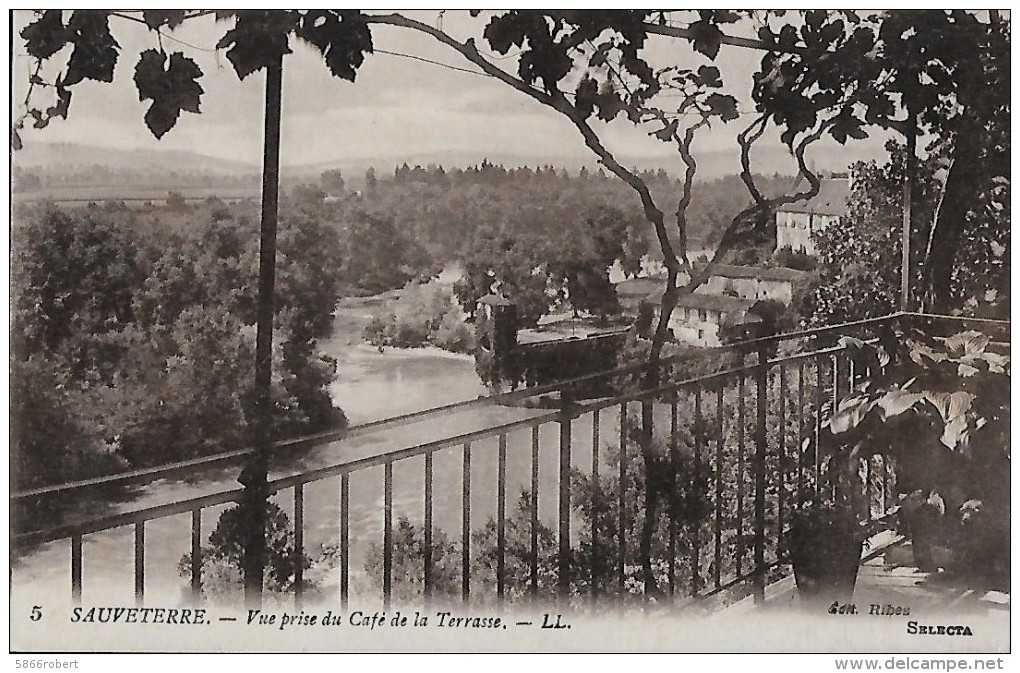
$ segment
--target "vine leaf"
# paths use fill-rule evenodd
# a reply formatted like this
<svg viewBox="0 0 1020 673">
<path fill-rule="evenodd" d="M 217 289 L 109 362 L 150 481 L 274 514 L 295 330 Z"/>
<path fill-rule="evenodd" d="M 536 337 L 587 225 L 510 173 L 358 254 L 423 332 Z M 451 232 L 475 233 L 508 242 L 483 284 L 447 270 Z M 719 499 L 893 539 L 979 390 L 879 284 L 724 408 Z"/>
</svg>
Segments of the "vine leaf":
<svg viewBox="0 0 1020 673">
<path fill-rule="evenodd" d="M 71 34 L 70 41 L 74 42 L 74 49 L 70 57 L 64 79 L 65 86 L 72 86 L 87 78 L 108 83 L 113 81 L 114 68 L 117 62 L 119 45 L 109 31 L 109 17 L 105 14 L 91 10 L 78 10 L 73 13 L 68 23 L 67 29 Z"/>
<path fill-rule="evenodd" d="M 44 10 L 36 20 L 25 27 L 20 34 L 25 41 L 25 48 L 29 55 L 37 59 L 43 60 L 48 59 L 66 45 L 69 36 L 67 29 L 62 22 L 62 10 Z"/>
<path fill-rule="evenodd" d="M 227 31 L 216 45 L 217 49 L 228 49 L 226 56 L 233 66 L 239 78 L 243 80 L 247 76 L 276 62 L 285 54 L 290 53 L 288 34 L 294 28 L 298 15 L 291 11 L 255 10 L 237 11 L 235 27 Z"/>
<path fill-rule="evenodd" d="M 143 10 L 142 13 L 143 20 L 150 29 L 158 31 L 161 27 L 165 25 L 172 30 L 182 24 L 187 16 L 185 10 Z"/>
<path fill-rule="evenodd" d="M 723 84 L 720 71 L 717 67 L 713 66 L 702 65 L 698 69 L 695 80 L 699 85 L 711 88 L 719 88 Z"/>
<path fill-rule="evenodd" d="M 151 100 L 152 103 L 145 115 L 145 123 L 156 138 L 160 138 L 176 124 L 182 110 L 194 113 L 200 113 L 200 100 L 203 90 L 197 81 L 202 75 L 202 71 L 194 61 L 180 52 L 173 53 L 169 58 L 169 64 L 164 54 L 154 49 L 143 51 L 135 68 L 134 81 L 139 94 L 139 101 Z"/>
<path fill-rule="evenodd" d="M 715 59 L 719 51 L 722 37 L 722 32 L 717 26 L 710 22 L 703 19 L 691 24 L 689 28 L 693 36 L 693 48 L 697 51 L 707 56 L 711 59 Z"/>
<path fill-rule="evenodd" d="M 370 32 L 367 25 L 361 20 L 358 12 L 346 10 L 331 11 L 323 10 L 310 10 L 302 19 L 295 32 L 297 36 L 315 46 L 322 55 L 328 68 L 333 75 L 354 82 L 357 68 L 363 63 L 365 52 L 371 53 L 373 45 Z"/>
<path fill-rule="evenodd" d="M 725 122 L 731 121 L 737 119 L 739 115 L 737 108 L 737 101 L 733 96 L 724 94 L 712 93 L 706 99 L 706 103 L 709 107 L 711 113 L 719 116 Z"/>
</svg>

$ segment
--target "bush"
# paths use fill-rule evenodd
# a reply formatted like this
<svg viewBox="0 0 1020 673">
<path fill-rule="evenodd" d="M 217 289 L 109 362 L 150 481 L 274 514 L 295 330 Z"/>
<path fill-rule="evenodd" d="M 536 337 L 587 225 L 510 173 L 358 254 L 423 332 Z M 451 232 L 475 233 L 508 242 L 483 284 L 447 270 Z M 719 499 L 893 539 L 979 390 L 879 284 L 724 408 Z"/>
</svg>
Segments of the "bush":
<svg viewBox="0 0 1020 673">
<path fill-rule="evenodd" d="M 474 334 L 460 310 L 453 302 L 448 288 L 438 283 L 431 282 L 424 285 L 413 283 L 405 287 L 400 297 L 393 302 L 387 312 L 374 314 L 365 331 L 365 339 L 374 345 L 408 348 L 414 348 L 432 345 L 454 352 L 469 353 L 474 349 Z"/>
<path fill-rule="evenodd" d="M 774 266 L 784 267 L 804 271 L 813 271 L 817 268 L 818 262 L 815 257 L 802 251 L 795 251 L 787 247 L 777 249 L 771 260 Z"/>
</svg>

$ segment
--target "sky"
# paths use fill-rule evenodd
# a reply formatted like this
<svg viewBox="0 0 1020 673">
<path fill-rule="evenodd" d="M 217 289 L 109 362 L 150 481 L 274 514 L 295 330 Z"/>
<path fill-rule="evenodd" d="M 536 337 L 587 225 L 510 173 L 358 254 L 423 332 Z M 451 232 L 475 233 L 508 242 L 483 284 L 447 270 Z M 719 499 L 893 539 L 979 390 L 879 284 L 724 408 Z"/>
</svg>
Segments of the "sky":
<svg viewBox="0 0 1020 673">
<path fill-rule="evenodd" d="M 379 158 L 467 153 L 593 159 L 574 127 L 561 116 L 495 79 L 382 52 L 407 54 L 474 71 L 474 67 L 456 52 L 429 37 L 404 29 L 376 25 L 371 28 L 377 53 L 367 55 L 354 84 L 331 76 L 316 50 L 292 38 L 293 53 L 285 58 L 282 146 L 283 165 L 297 165 Z M 112 84 L 87 81 L 75 87 L 68 120 L 57 120 L 44 130 L 25 129 L 24 143 L 68 142 L 131 149 L 163 149 L 184 150 L 257 165 L 261 157 L 264 74 L 260 72 L 239 81 L 223 51 L 214 50 L 217 40 L 231 25 L 208 17 L 188 22 L 163 39 L 167 51 L 180 50 L 195 60 L 203 70 L 202 114 L 183 113 L 176 127 L 158 141 L 150 135 L 142 120 L 148 103 L 140 103 L 131 77 L 139 51 L 157 46 L 156 34 L 137 24 L 113 18 L 111 25 L 122 52 Z M 652 159 L 676 151 L 622 119 L 598 128 L 609 148 L 631 159 Z M 723 46 L 716 61 L 730 92 L 737 96 L 743 109 L 750 110 L 750 81 L 761 55 L 754 50 Z M 710 62 L 683 41 L 652 37 L 648 50 L 648 59 L 678 62 L 693 68 Z M 464 10 L 410 12 L 415 18 L 465 37 L 480 32 L 482 19 L 470 19 Z M 734 147 L 734 139 L 746 117 L 726 125 L 718 123 L 696 141 L 696 153 Z M 13 68 L 15 115 L 27 81 L 29 62 L 22 51 L 15 49 Z M 16 33 L 32 17 L 29 12 L 17 12 L 13 20 Z M 52 59 L 65 64 L 69 48 Z M 512 67 L 513 58 L 499 61 L 502 67 Z"/>
</svg>

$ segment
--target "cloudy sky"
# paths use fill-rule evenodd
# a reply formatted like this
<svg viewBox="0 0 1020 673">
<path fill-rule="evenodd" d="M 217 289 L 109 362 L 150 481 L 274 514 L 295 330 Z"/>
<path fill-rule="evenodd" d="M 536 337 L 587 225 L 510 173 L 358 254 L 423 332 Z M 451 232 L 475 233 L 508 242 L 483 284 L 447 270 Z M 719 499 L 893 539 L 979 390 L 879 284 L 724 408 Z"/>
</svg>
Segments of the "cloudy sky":
<svg viewBox="0 0 1020 673">
<path fill-rule="evenodd" d="M 315 50 L 293 39 L 284 67 L 283 162 L 289 165 L 461 152 L 591 158 L 574 127 L 555 113 L 494 79 L 392 54 L 411 55 L 474 71 L 474 67 L 447 47 L 413 31 L 383 26 L 372 26 L 375 53 L 368 56 L 354 84 L 331 76 Z M 183 113 L 176 127 L 157 142 L 141 121 L 148 103 L 140 103 L 131 78 L 139 51 L 157 46 L 157 36 L 142 25 L 113 18 L 112 27 L 121 50 L 113 85 L 87 81 L 75 87 L 69 120 L 58 120 L 42 131 L 27 129 L 22 139 L 27 143 L 70 142 L 113 147 L 188 150 L 212 156 L 257 164 L 261 156 L 263 77 L 261 72 L 239 81 L 224 53 L 213 48 L 230 24 L 206 18 L 192 21 L 169 34 L 163 45 L 169 51 L 179 50 L 196 60 L 204 72 L 201 115 Z M 750 110 L 750 81 L 761 54 L 747 49 L 723 46 L 717 61 L 730 92 L 740 99 L 742 109 Z M 629 158 L 652 158 L 674 152 L 622 119 L 601 130 L 609 146 Z M 649 59 L 668 59 L 693 67 L 710 62 L 681 41 L 655 38 L 649 47 Z M 483 26 L 460 9 L 441 14 L 435 11 L 414 11 L 415 18 L 465 36 Z M 743 118 L 728 125 L 718 125 L 700 137 L 696 150 L 709 151 L 731 147 Z M 29 60 L 16 48 L 14 56 L 13 81 L 16 115 L 28 74 Z M 29 12 L 15 13 L 15 32 L 31 19 Z M 67 49 L 52 60 L 66 63 Z M 512 58 L 499 63 L 510 67 Z"/>
</svg>

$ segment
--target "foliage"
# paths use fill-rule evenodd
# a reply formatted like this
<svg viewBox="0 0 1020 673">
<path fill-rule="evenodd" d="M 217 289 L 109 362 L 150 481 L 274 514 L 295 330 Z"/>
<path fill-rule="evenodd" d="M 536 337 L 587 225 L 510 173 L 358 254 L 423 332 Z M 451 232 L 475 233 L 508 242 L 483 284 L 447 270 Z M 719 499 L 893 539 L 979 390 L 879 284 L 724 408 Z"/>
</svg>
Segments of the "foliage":
<svg viewBox="0 0 1020 673">
<path fill-rule="evenodd" d="M 144 210 L 88 207 L 62 210 L 44 207 L 19 213 L 13 225 L 12 306 L 12 383 L 33 405 L 12 408 L 17 429 L 11 443 L 21 462 L 23 484 L 61 482 L 130 467 L 156 465 L 242 446 L 248 442 L 246 416 L 252 409 L 250 366 L 254 350 L 254 303 L 251 294 L 257 261 L 257 231 L 238 204 L 227 207 L 228 218 L 213 218 L 223 203 L 205 203 L 182 211 L 169 206 Z M 334 408 L 327 389 L 335 374 L 335 362 L 318 355 L 315 339 L 329 333 L 340 282 L 335 272 L 336 231 L 312 217 L 285 217 L 281 232 L 277 300 L 279 329 L 276 336 L 273 386 L 275 436 L 287 436 L 345 424 L 342 412 Z"/>
<path fill-rule="evenodd" d="M 411 279 L 424 275 L 431 275 L 423 252 L 415 241 L 402 233 L 392 217 L 364 213 L 347 220 L 341 234 L 341 244 L 343 251 L 339 273 L 343 283 L 361 293 L 374 294 L 402 286 Z"/>
<path fill-rule="evenodd" d="M 216 19 L 234 22 L 218 41 L 217 48 L 226 50 L 226 56 L 240 79 L 277 62 L 284 54 L 292 52 L 289 45 L 292 36 L 314 46 L 322 55 L 326 66 L 334 76 L 353 81 L 366 53 L 372 52 L 372 37 L 359 12 L 350 10 L 254 10 L 232 11 L 184 10 L 128 12 L 88 10 L 37 10 L 33 21 L 20 32 L 26 52 L 36 61 L 23 113 L 14 124 L 12 143 L 16 149 L 21 144 L 17 133 L 29 116 L 37 128 L 45 127 L 54 117 L 66 118 L 75 86 L 87 79 L 102 82 L 112 82 L 122 48 L 110 32 L 111 20 L 131 21 L 142 24 L 160 36 L 184 23 L 214 13 Z M 196 62 L 181 52 L 166 53 L 160 38 L 156 49 L 141 50 L 132 76 L 141 102 L 152 100 L 144 118 L 145 124 L 157 139 L 175 126 L 181 112 L 199 113 L 203 90 L 199 82 L 204 73 Z M 70 55 L 52 82 L 41 78 L 42 65 L 70 46 Z M 36 107 L 33 98 L 33 87 L 52 88 L 58 102 L 47 109 Z"/>
<path fill-rule="evenodd" d="M 398 298 L 389 304 L 385 312 L 375 314 L 365 331 L 365 337 L 372 345 L 411 348 L 433 345 L 454 352 L 471 353 L 474 346 L 474 334 L 460 310 L 454 303 L 449 287 L 434 281 L 424 285 L 415 283 L 405 286 Z"/>
<path fill-rule="evenodd" d="M 221 601 L 235 598 L 243 593 L 244 579 L 242 571 L 243 564 L 245 527 L 244 512 L 242 506 L 233 506 L 221 514 L 207 544 L 201 547 L 201 573 L 203 598 Z M 307 571 L 314 566 L 329 565 L 336 550 L 326 547 L 317 554 L 306 550 L 303 556 L 299 556 L 295 547 L 295 537 L 289 518 L 280 506 L 270 501 L 266 503 L 265 524 L 266 528 L 265 543 L 266 564 L 263 576 L 263 591 L 267 594 L 283 595 L 295 591 L 297 565 L 301 563 L 306 576 L 302 587 L 306 593 L 317 588 L 314 581 L 307 577 Z M 178 574 L 191 581 L 192 557 L 190 553 L 182 556 L 178 563 Z"/>
<path fill-rule="evenodd" d="M 902 195 L 906 156 L 902 144 L 890 144 L 891 162 L 880 166 L 874 163 L 856 165 L 853 170 L 853 184 L 846 213 L 835 226 L 826 227 L 815 235 L 818 252 L 817 276 L 813 286 L 803 288 L 796 305 L 810 326 L 818 326 L 886 315 L 897 310 L 899 299 L 901 245 Z M 935 174 L 937 165 L 934 161 L 920 165 L 913 183 L 914 226 L 911 243 L 911 294 L 919 295 L 924 269 L 924 251 L 940 188 Z"/>
<path fill-rule="evenodd" d="M 896 459 L 898 481 L 910 534 L 922 534 L 918 505 L 922 500 L 937 506 L 943 521 L 942 532 L 951 531 L 965 543 L 976 543 L 989 554 L 987 561 L 1002 558 L 1009 518 L 1009 357 L 994 348 L 988 335 L 966 330 L 947 337 L 932 336 L 917 329 L 900 335 L 885 335 L 876 345 L 844 337 L 856 363 L 870 373 L 863 384 L 849 392 L 839 403 L 821 436 L 833 457 L 852 464 L 878 453 Z M 959 527 L 974 519 L 965 532 Z"/>
</svg>

